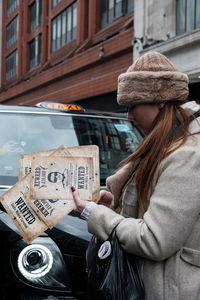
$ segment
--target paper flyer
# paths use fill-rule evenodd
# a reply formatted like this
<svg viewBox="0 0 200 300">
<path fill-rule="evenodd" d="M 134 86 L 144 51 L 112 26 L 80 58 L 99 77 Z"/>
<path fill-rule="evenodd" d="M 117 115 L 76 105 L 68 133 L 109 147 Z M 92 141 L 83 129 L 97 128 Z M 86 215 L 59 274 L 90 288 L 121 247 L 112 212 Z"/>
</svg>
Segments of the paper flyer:
<svg viewBox="0 0 200 300">
<path fill-rule="evenodd" d="M 63 217 L 71 212 L 76 207 L 72 196 L 71 187 L 72 185 L 79 189 L 80 197 L 84 199 L 97 202 L 99 198 L 100 184 L 99 159 L 99 147 L 94 145 L 69 147 L 59 146 L 59 148 L 50 150 L 25 154 L 20 155 L 19 172 L 19 179 L 16 184 L 0 197 L 2 204 L 12 219 L 24 239 L 28 244 L 48 228 L 53 228 Z"/>
<path fill-rule="evenodd" d="M 62 144 L 59 148 L 46 151 L 36 152 L 25 154 L 21 154 L 20 156 L 19 167 L 19 171 L 18 180 L 22 179 L 25 175 L 31 172 L 31 168 L 32 160 L 34 157 L 43 156 L 73 156 L 88 157 L 92 157 L 93 159 L 93 179 L 94 181 L 92 193 L 93 195 L 92 197 L 93 201 L 97 202 L 99 198 L 100 185 L 99 162 L 99 147 L 95 145 L 81 146 L 68 147 L 64 147 Z"/>
<path fill-rule="evenodd" d="M 29 204 L 33 209 L 36 213 L 50 229 L 54 227 L 65 215 L 69 214 L 72 210 L 76 208 L 74 201 L 70 200 L 31 200 L 29 197 L 27 200 Z"/>
<path fill-rule="evenodd" d="M 30 181 L 31 175 L 29 174 L 22 179 L 22 180 L 17 182 L 16 184 L 0 197 L 1 202 L 7 212 L 12 219 L 16 226 L 20 232 L 26 243 L 30 243 L 33 240 L 48 228 L 47 226 L 39 217 L 29 205 L 26 200 L 26 195 L 29 191 Z"/>
<path fill-rule="evenodd" d="M 38 156 L 46 156 L 53 155 L 54 152 L 58 150 L 60 149 L 58 148 L 63 148 L 63 146 L 59 146 L 61 147 L 54 149 L 45 151 L 29 153 L 25 154 L 21 154 L 19 160 L 19 165 L 18 180 L 20 180 L 26 175 L 31 172 L 31 166 L 33 157 Z"/>
<path fill-rule="evenodd" d="M 93 161 L 91 157 L 58 157 L 50 156 L 48 157 L 35 157 L 32 161 L 31 171 L 30 194 L 31 199 L 47 200 L 45 199 L 62 200 L 73 200 L 71 189 L 71 186 L 75 186 L 79 191 L 81 198 L 87 200 L 92 200 L 92 194 L 93 180 L 92 176 L 93 170 Z"/>
<path fill-rule="evenodd" d="M 95 145 L 91 145 L 87 146 L 83 146 L 67 147 L 62 147 L 62 146 L 51 155 L 64 156 L 68 155 L 75 156 L 88 157 L 92 157 L 93 159 L 93 165 L 94 171 L 93 169 L 94 178 L 93 176 L 94 182 L 93 189 L 92 194 L 93 192 L 93 201 L 97 202 L 99 198 L 100 186 L 100 176 L 99 171 L 100 173 L 99 160 L 99 147 Z"/>
</svg>

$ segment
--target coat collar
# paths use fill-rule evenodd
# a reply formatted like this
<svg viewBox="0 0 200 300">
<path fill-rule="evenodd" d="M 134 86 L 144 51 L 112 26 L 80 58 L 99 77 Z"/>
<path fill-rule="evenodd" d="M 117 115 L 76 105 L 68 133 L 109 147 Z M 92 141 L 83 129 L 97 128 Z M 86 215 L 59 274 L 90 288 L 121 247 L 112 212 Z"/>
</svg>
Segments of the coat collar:
<svg viewBox="0 0 200 300">
<path fill-rule="evenodd" d="M 115 209 L 116 208 L 120 205 L 120 200 L 124 186 L 125 186 L 131 176 L 133 175 L 135 167 L 136 164 L 133 162 L 129 162 L 129 163 L 122 167 L 113 175 L 107 178 L 106 183 L 108 190 L 113 194 L 114 198 L 112 205 Z"/>
</svg>

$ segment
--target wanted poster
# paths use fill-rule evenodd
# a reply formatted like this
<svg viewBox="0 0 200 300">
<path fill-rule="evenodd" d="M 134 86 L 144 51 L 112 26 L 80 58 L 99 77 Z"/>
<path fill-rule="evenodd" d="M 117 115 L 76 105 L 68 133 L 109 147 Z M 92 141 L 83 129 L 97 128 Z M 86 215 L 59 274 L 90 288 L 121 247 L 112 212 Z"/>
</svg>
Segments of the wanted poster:
<svg viewBox="0 0 200 300">
<path fill-rule="evenodd" d="M 33 157 L 31 168 L 30 196 L 30 199 L 47 200 L 45 199 L 60 200 L 73 200 L 71 189 L 71 186 L 74 186 L 79 189 L 79 192 L 82 199 L 91 200 L 92 202 L 93 176 L 93 159 L 90 157 L 73 157 L 69 156 L 61 157 L 56 156 L 40 157 Z"/>
<path fill-rule="evenodd" d="M 51 230 L 65 215 L 69 214 L 72 210 L 76 208 L 76 206 L 73 200 L 33 200 L 29 198 L 28 201 L 29 204 L 36 213 Z"/>
<path fill-rule="evenodd" d="M 36 200 L 30 199 L 30 194 L 27 200 L 29 204 L 36 213 L 50 229 L 54 227 L 65 215 L 69 214 L 72 210 L 76 208 L 76 206 L 73 200 Z M 75 154 L 79 155 L 81 154 L 87 156 L 92 155 L 90 156 L 95 156 L 99 161 L 98 154 L 98 147 L 96 146 L 80 146 L 82 147 L 77 146 L 68 148 L 61 146 L 59 148 L 55 150 L 56 151 L 52 153 L 49 155 L 56 156 L 71 156 Z M 31 161 L 29 161 L 30 166 L 31 166 L 32 160 L 32 158 L 36 156 L 34 155 L 33 155 L 28 158 L 31 158 Z M 95 200 L 95 196 L 94 194 L 94 198 Z"/>
<path fill-rule="evenodd" d="M 92 190 L 93 197 L 93 201 L 97 202 L 99 200 L 100 184 L 99 157 L 99 147 L 95 145 L 90 145 L 86 146 L 82 146 L 66 147 L 62 146 L 57 149 L 52 155 L 61 156 L 73 156 L 88 157 L 92 157 L 93 161 L 93 183 L 94 181 L 93 188 L 93 192 Z"/>
<path fill-rule="evenodd" d="M 71 188 L 72 185 L 78 188 L 82 198 L 97 202 L 99 198 L 100 183 L 99 182 L 99 151 L 98 146 L 84 146 L 68 147 L 60 146 L 59 148 L 46 151 L 37 152 L 21 155 L 20 160 L 19 181 L 10 189 L 0 197 L 2 204 L 12 219 L 25 241 L 29 243 L 33 240 L 48 228 L 52 228 L 66 215 L 76 208 L 72 195 Z"/>
<path fill-rule="evenodd" d="M 48 228 L 47 226 L 39 217 L 29 205 L 26 198 L 26 194 L 29 194 L 29 190 L 30 184 L 31 174 L 27 174 L 22 180 L 17 182 L 16 184 L 0 197 L 0 200 L 5 209 L 15 224 L 26 243 L 30 243 L 32 241 Z"/>
<path fill-rule="evenodd" d="M 45 151 L 35 152 L 25 154 L 21 154 L 19 160 L 19 165 L 18 180 L 20 180 L 26 175 L 31 172 L 31 166 L 33 157 L 40 156 L 47 156 L 55 154 L 53 153 L 55 152 L 61 148 L 61 149 L 65 146 L 61 146 L 58 148 L 54 149 Z"/>
</svg>

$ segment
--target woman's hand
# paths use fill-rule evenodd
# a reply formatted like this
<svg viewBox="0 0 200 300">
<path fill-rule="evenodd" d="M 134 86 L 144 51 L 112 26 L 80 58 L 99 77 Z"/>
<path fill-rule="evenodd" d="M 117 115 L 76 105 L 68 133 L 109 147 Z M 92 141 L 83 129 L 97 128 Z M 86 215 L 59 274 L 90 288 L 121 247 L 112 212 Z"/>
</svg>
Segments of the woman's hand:
<svg viewBox="0 0 200 300">
<path fill-rule="evenodd" d="M 105 190 L 101 190 L 100 193 L 100 197 L 98 203 L 99 204 L 106 205 L 104 206 L 110 207 L 111 203 L 113 199 L 113 195 L 109 192 Z"/>
<path fill-rule="evenodd" d="M 74 201 L 76 205 L 76 209 L 73 211 L 81 214 L 83 210 L 84 210 L 86 205 L 89 201 L 83 200 L 80 197 L 79 191 L 73 185 L 71 188 Z M 100 192 L 100 196 L 98 202 L 98 204 L 104 205 L 108 207 L 110 207 L 111 203 L 113 199 L 113 195 L 109 192 L 105 190 L 101 190 Z"/>
<path fill-rule="evenodd" d="M 74 201 L 76 205 L 76 209 L 74 211 L 79 213 L 81 214 L 85 207 L 88 202 L 89 201 L 83 200 L 81 200 L 80 195 L 78 189 L 76 189 L 73 185 L 71 188 Z"/>
</svg>

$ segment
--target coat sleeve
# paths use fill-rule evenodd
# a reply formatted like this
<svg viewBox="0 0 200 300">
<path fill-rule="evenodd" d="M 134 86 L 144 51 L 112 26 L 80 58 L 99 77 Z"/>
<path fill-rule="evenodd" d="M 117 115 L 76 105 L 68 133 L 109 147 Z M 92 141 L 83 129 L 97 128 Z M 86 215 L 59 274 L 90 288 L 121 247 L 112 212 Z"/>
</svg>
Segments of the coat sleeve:
<svg viewBox="0 0 200 300">
<path fill-rule="evenodd" d="M 159 177 L 151 198 L 149 207 L 143 219 L 125 218 L 119 215 L 105 207 L 98 207 L 92 210 L 89 220 L 88 227 L 90 231 L 96 234 L 101 238 L 106 239 L 109 233 L 115 225 L 119 223 L 117 230 L 118 237 L 123 248 L 128 252 L 150 259 L 158 261 L 164 260 L 172 255 L 180 249 L 189 236 L 200 212 L 200 152 L 198 148 L 194 146 L 188 146 L 184 145 L 165 159 L 160 166 L 159 171 Z"/>
</svg>

